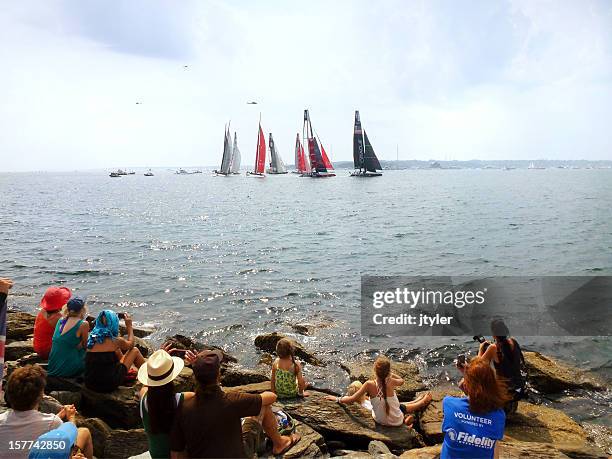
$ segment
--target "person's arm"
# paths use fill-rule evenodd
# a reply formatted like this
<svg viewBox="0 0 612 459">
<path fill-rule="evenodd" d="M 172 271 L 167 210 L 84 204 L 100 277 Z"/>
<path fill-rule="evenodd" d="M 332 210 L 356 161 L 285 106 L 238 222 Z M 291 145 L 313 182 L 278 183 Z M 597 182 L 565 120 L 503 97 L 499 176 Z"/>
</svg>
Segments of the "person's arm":
<svg viewBox="0 0 612 459">
<path fill-rule="evenodd" d="M 368 380 L 357 392 L 350 396 L 344 396 L 336 397 L 329 395 L 325 397 L 327 400 L 334 401 L 344 404 L 351 404 L 360 399 L 363 394 L 367 391 L 370 383 Z"/>
<path fill-rule="evenodd" d="M 273 363 L 272 367 L 271 376 L 271 392 L 276 393 L 275 386 L 275 379 L 276 373 L 277 361 L 276 359 Z"/>
<path fill-rule="evenodd" d="M 481 343 L 481 347 L 479 351 L 479 357 L 481 357 L 486 360 L 491 361 L 495 361 L 497 356 L 497 348 L 496 344 L 492 344 L 486 348 L 486 350 L 483 349 L 483 345 Z"/>
<path fill-rule="evenodd" d="M 389 376 L 389 380 L 392 386 L 396 387 L 400 386 L 404 384 L 404 379 L 398 375 L 391 373 Z"/>
<path fill-rule="evenodd" d="M 276 402 L 277 398 L 277 394 L 271 391 L 266 391 L 262 393 L 261 392 L 262 406 L 269 406 Z"/>
<path fill-rule="evenodd" d="M 298 390 L 300 394 L 304 393 L 304 392 L 306 388 L 306 382 L 303 376 L 302 368 L 300 363 L 296 361 L 295 365 L 296 369 L 296 376 L 298 384 Z"/>
<path fill-rule="evenodd" d="M 78 346 L 78 347 L 82 349 L 86 349 L 87 342 L 89 333 L 89 324 L 85 321 L 83 321 L 80 326 L 78 332 L 77 330 L 77 335 L 81 340 Z"/>
<path fill-rule="evenodd" d="M 486 340 L 479 344 L 479 346 L 478 357 L 482 357 L 484 355 L 486 350 L 491 347 L 490 343 Z"/>
<path fill-rule="evenodd" d="M 148 388 L 147 386 L 142 386 L 142 387 L 139 392 L 139 398 L 142 399 L 147 392 Z"/>
<path fill-rule="evenodd" d="M 125 313 L 124 320 L 128 335 L 126 340 L 130 345 L 130 350 L 134 345 L 134 337 L 132 320 L 131 316 L 127 313 Z"/>
</svg>

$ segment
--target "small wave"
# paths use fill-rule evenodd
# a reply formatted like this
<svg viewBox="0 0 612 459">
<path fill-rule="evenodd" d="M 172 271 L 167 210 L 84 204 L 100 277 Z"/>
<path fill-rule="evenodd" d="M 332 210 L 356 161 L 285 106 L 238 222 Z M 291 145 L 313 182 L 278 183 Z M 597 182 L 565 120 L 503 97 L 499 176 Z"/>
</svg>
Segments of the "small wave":
<svg viewBox="0 0 612 459">
<path fill-rule="evenodd" d="M 81 270 L 63 271 L 43 270 L 42 273 L 49 274 L 53 274 L 59 276 L 102 276 L 108 273 L 102 271 L 96 270 Z"/>
</svg>

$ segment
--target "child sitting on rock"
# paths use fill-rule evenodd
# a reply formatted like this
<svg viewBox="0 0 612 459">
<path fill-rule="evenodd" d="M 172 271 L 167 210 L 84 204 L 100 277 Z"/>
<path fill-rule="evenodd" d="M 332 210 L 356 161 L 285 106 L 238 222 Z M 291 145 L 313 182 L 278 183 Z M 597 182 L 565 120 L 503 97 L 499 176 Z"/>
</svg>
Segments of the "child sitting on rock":
<svg viewBox="0 0 612 459">
<path fill-rule="evenodd" d="M 276 351 L 278 358 L 272 363 L 271 386 L 272 391 L 276 393 L 279 399 L 294 398 L 298 396 L 307 395 L 304 391 L 306 384 L 300 363 L 295 358 L 295 348 L 292 342 L 286 338 L 282 338 L 277 342 Z"/>
<path fill-rule="evenodd" d="M 400 426 L 404 424 L 412 428 L 415 418 L 409 413 L 415 413 L 423 409 L 430 403 L 432 398 L 430 393 L 412 402 L 401 404 L 394 389 L 404 384 L 403 378 L 391 372 L 390 360 L 382 356 L 377 358 L 374 364 L 375 379 L 366 381 L 353 395 L 340 397 L 329 396 L 325 398 L 339 403 L 350 404 L 362 399 L 364 395 L 369 395 L 372 408 L 372 417 L 379 424 L 387 426 Z"/>
<path fill-rule="evenodd" d="M 367 393 L 363 392 L 361 396 L 356 400 L 360 405 L 366 409 L 371 411 L 373 408 L 369 397 Z M 347 396 L 351 396 L 358 392 L 362 388 L 363 384 L 362 385 L 361 381 L 356 380 L 349 385 L 347 389 Z"/>
</svg>

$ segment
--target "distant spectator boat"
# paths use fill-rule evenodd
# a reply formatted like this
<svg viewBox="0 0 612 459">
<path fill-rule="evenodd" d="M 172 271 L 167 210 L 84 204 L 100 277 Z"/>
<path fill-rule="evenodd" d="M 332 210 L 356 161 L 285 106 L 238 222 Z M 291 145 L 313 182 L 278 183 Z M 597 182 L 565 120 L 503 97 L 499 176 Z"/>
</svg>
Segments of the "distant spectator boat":
<svg viewBox="0 0 612 459">
<path fill-rule="evenodd" d="M 383 169 L 379 161 L 367 136 L 367 133 L 362 129 L 360 119 L 359 111 L 355 110 L 355 116 L 353 146 L 354 167 L 355 171 L 349 174 L 354 177 L 371 177 L 382 176 L 382 173 L 376 171 Z"/>
<path fill-rule="evenodd" d="M 150 168 L 145 174 L 144 172 L 144 176 L 149 177 L 154 176 L 154 175 L 151 170 Z"/>
</svg>

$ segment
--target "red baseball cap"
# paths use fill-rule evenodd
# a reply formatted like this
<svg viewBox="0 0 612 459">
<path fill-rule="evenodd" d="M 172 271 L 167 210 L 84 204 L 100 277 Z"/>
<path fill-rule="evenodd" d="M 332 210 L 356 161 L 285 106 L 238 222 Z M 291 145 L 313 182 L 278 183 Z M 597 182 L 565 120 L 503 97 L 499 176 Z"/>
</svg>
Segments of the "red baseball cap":
<svg viewBox="0 0 612 459">
<path fill-rule="evenodd" d="M 41 308 L 49 312 L 56 311 L 60 309 L 67 303 L 71 296 L 71 290 L 66 287 L 49 287 L 46 291 L 40 303 Z"/>
</svg>

